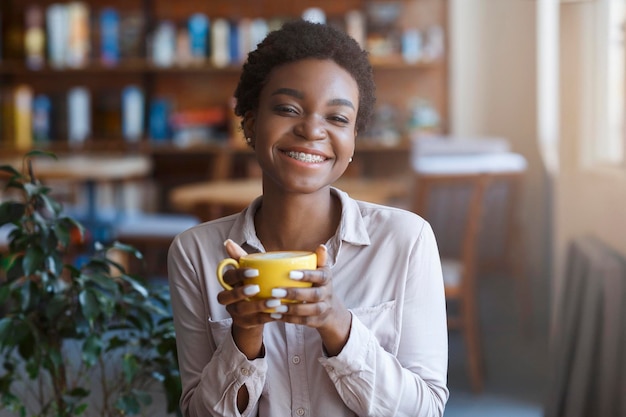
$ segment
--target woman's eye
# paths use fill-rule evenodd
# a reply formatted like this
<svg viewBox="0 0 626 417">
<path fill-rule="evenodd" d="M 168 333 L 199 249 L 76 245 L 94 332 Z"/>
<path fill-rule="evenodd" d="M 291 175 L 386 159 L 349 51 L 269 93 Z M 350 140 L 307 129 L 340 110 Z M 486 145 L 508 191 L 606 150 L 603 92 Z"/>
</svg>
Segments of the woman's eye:
<svg viewBox="0 0 626 417">
<path fill-rule="evenodd" d="M 282 113 L 293 114 L 297 114 L 297 110 L 291 106 L 284 106 L 280 105 L 282 106 L 276 106 L 275 109 L 277 112 Z"/>
<path fill-rule="evenodd" d="M 347 124 L 349 123 L 349 119 L 347 117 L 341 116 L 330 116 L 329 119 L 331 121 L 343 124 Z"/>
</svg>

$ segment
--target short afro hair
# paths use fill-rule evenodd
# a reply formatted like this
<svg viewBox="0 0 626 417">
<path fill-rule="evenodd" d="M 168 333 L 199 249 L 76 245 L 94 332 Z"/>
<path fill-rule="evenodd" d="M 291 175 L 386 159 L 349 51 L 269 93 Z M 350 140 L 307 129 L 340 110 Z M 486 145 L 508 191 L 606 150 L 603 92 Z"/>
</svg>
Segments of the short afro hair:
<svg viewBox="0 0 626 417">
<path fill-rule="evenodd" d="M 330 59 L 350 73 L 357 83 L 359 92 L 359 105 L 356 122 L 356 131 L 364 131 L 372 114 L 375 102 L 375 87 L 372 68 L 368 58 L 368 53 L 361 48 L 357 42 L 344 31 L 325 24 L 315 23 L 303 20 L 295 20 L 286 23 L 278 30 L 269 33 L 265 39 L 258 45 L 256 50 L 250 52 L 244 65 L 240 79 L 234 94 L 236 99 L 235 114 L 242 117 L 248 112 L 258 108 L 260 94 L 270 72 L 275 68 L 281 65 L 310 58 L 319 59 Z"/>
</svg>

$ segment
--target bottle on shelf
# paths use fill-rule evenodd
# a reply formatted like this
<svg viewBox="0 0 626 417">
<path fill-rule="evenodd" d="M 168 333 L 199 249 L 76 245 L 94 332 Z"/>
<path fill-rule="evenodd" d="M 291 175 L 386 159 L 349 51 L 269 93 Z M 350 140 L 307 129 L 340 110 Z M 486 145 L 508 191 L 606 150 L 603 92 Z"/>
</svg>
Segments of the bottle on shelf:
<svg viewBox="0 0 626 417">
<path fill-rule="evenodd" d="M 26 64 L 29 69 L 36 70 L 40 69 L 43 67 L 45 60 L 45 34 L 43 24 L 43 12 L 40 6 L 36 5 L 30 5 L 26 11 L 24 43 L 24 47 L 26 58 Z"/>
<path fill-rule="evenodd" d="M 119 14 L 117 10 L 108 6 L 101 11 L 99 20 L 100 26 L 100 59 L 103 65 L 108 66 L 114 66 L 118 64 L 120 59 L 119 36 L 120 27 Z"/>
<path fill-rule="evenodd" d="M 72 87 L 67 94 L 68 130 L 68 140 L 71 145 L 78 145 L 82 144 L 88 139 L 91 134 L 91 96 L 89 90 L 84 87 Z"/>
<path fill-rule="evenodd" d="M 144 107 L 144 92 L 138 87 L 133 85 L 125 88 L 122 92 L 122 133 L 124 140 L 130 143 L 138 143 L 141 139 L 143 135 Z"/>
</svg>

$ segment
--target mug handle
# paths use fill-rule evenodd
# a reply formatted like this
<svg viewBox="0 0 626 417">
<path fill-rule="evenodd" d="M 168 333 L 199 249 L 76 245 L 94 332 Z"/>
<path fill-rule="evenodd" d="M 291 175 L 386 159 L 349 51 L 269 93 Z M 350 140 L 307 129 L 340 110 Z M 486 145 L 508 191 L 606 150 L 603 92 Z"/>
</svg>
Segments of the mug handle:
<svg viewBox="0 0 626 417">
<path fill-rule="evenodd" d="M 231 265 L 235 267 L 235 268 L 239 268 L 239 264 L 238 261 L 232 258 L 226 258 L 221 261 L 218 265 L 217 270 L 217 276 L 218 280 L 222 287 L 227 290 L 231 290 L 234 288 L 227 284 L 223 279 L 223 274 L 225 266 Z"/>
</svg>

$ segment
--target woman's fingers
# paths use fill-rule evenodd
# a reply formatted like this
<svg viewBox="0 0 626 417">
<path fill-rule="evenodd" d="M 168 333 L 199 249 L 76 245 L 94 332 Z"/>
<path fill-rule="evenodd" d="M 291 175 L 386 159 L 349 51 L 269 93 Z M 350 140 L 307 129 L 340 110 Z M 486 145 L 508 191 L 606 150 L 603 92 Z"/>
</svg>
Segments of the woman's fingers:
<svg viewBox="0 0 626 417">
<path fill-rule="evenodd" d="M 245 285 L 228 290 L 222 291 L 218 294 L 217 298 L 219 303 L 224 305 L 228 305 L 240 301 L 249 299 L 249 297 L 253 296 L 259 293 L 260 289 L 258 285 Z"/>
<path fill-rule="evenodd" d="M 239 286 L 243 283 L 245 279 L 254 277 L 258 276 L 259 272 L 257 269 L 249 268 L 236 268 L 228 266 L 226 267 L 229 268 L 225 270 L 223 274 L 223 278 L 226 283 L 232 287 Z"/>
<path fill-rule="evenodd" d="M 326 266 L 327 265 L 328 257 L 327 249 L 325 245 L 322 244 L 317 247 L 315 251 L 317 256 L 317 264 L 318 268 L 321 268 Z"/>
<path fill-rule="evenodd" d="M 224 243 L 227 253 L 230 257 L 237 260 L 242 256 L 247 254 L 248 253 L 244 250 L 236 243 L 232 240 L 231 239 L 227 239 Z"/>
</svg>

